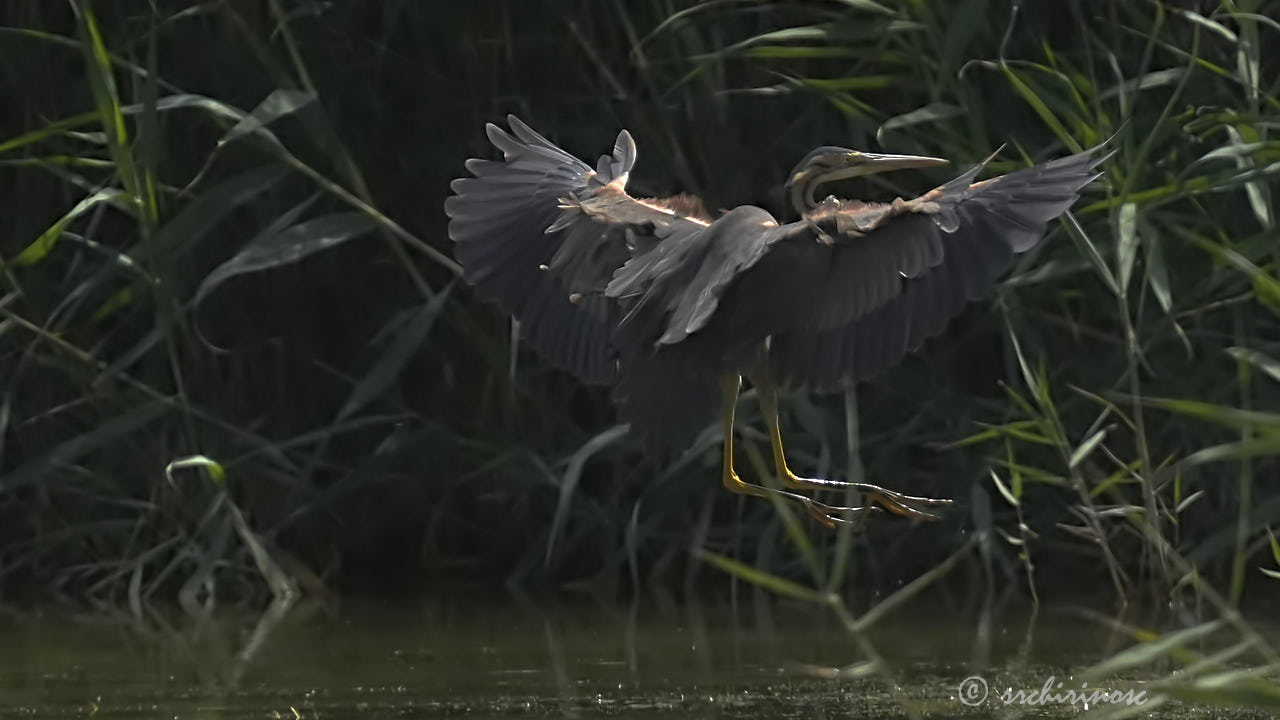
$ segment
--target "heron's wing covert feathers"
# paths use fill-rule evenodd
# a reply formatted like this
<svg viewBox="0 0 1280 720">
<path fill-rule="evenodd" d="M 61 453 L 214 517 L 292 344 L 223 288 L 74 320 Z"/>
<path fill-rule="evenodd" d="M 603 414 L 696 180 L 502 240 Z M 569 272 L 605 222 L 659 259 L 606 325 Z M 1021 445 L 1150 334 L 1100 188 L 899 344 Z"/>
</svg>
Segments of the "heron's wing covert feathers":
<svg viewBox="0 0 1280 720">
<path fill-rule="evenodd" d="M 636 159 L 636 147 L 628 131 L 620 132 L 611 155 L 602 156 L 595 170 L 552 143 L 515 117 L 509 115 L 510 133 L 492 124 L 485 125 L 489 141 L 504 154 L 502 160 L 469 159 L 465 165 L 473 176 L 452 181 L 453 194 L 445 203 L 451 237 L 466 280 L 520 321 L 521 334 L 543 355 L 586 381 L 609 384 L 616 380 L 617 369 L 609 335 L 614 325 L 611 306 L 601 293 L 616 269 L 637 252 L 644 252 L 666 235 L 688 225 L 702 226 L 709 221 L 697 213 L 698 204 L 692 199 L 642 200 L 626 195 L 626 181 Z"/>
<path fill-rule="evenodd" d="M 802 221 L 779 228 L 759 262 L 743 274 L 744 294 L 755 292 L 755 286 L 772 285 L 772 296 L 789 300 L 772 304 L 770 355 L 774 376 L 786 386 L 831 389 L 846 381 L 867 378 L 896 364 L 908 352 L 939 332 L 967 305 L 991 288 L 1016 255 L 1033 247 L 1044 236 L 1049 222 L 1066 212 L 1084 187 L 1101 174 L 1094 169 L 1107 157 L 1096 148 L 980 182 L 973 182 L 985 162 L 944 185 L 910 201 L 874 204 L 828 200 Z"/>
</svg>

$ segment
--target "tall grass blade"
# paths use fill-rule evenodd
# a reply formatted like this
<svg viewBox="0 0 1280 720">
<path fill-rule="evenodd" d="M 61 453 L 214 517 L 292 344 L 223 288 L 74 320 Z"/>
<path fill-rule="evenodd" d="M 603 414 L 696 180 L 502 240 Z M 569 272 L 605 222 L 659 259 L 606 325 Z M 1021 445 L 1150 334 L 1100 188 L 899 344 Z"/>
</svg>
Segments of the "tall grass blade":
<svg viewBox="0 0 1280 720">
<path fill-rule="evenodd" d="M 344 213 L 317 217 L 287 228 L 274 235 L 261 236 L 241 249 L 235 256 L 220 265 L 207 275 L 201 283 L 195 297 L 197 303 L 220 285 L 233 277 L 295 263 L 311 255 L 328 249 L 369 232 L 377 226 L 372 219 L 361 213 Z"/>
<path fill-rule="evenodd" d="M 370 370 L 353 389 L 349 397 L 338 414 L 336 422 L 347 419 L 383 393 L 398 377 L 406 364 L 415 353 L 419 351 L 437 322 L 455 284 L 451 283 L 438 293 L 407 321 L 404 326 L 395 336 Z"/>
<path fill-rule="evenodd" d="M 743 581 L 747 582 L 785 597 L 808 602 L 819 603 L 826 601 L 826 596 L 815 590 L 805 587 L 787 579 L 761 571 L 748 565 L 708 550 L 700 549 L 696 553 L 700 559 Z"/>
</svg>

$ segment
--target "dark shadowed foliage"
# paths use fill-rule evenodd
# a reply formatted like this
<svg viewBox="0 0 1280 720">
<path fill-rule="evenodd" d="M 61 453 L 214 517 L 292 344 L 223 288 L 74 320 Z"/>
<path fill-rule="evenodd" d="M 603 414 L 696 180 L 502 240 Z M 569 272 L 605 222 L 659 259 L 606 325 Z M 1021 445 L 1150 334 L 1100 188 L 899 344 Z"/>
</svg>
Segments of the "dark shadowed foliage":
<svg viewBox="0 0 1280 720">
<path fill-rule="evenodd" d="M 996 583 L 1028 594 L 1189 601 L 1213 592 L 1227 606 L 1276 592 L 1280 514 L 1280 255 L 1273 201 L 1280 164 L 1276 3 L 1161 3 L 964 1 L 740 3 L 625 2 L 485 3 L 362 2 L 38 3 L 4 0 L 0 44 L 7 107 L 0 116 L 3 288 L 0 301 L 0 596 L 62 594 L 114 605 L 252 598 L 290 588 L 396 589 L 415 582 L 594 588 L 722 586 L 689 549 L 763 582 L 807 582 L 862 598 L 946 567 L 960 586 Z M 698 418 L 660 418 L 694 439 L 670 464 L 652 464 L 620 427 L 607 388 L 581 384 L 532 348 L 596 381 L 612 379 L 594 332 L 558 347 L 564 313 L 592 313 L 532 284 L 500 302 L 557 304 L 519 338 L 503 314 L 460 280 L 443 204 L 467 157 L 496 158 L 482 128 L 514 112 L 577 158 L 608 153 L 624 127 L 639 147 L 628 189 L 645 196 L 697 193 L 711 216 L 745 202 L 782 214 L 784 171 L 819 144 L 945 157 L 965 169 L 1002 146 L 982 177 L 1081 151 L 1113 136 L 1106 174 L 1030 253 L 989 258 L 1004 281 L 976 304 L 954 303 L 942 338 L 890 336 L 897 323 L 868 324 L 884 344 L 844 336 L 779 338 L 781 378 L 824 386 L 836 378 L 822 359 L 884 347 L 854 362 L 873 378 L 852 393 L 784 398 L 796 471 L 959 500 L 941 524 L 918 528 L 873 517 L 860 532 L 824 533 L 782 508 L 717 493 L 718 435 Z M 914 196 L 956 174 L 932 168 L 843 183 L 830 189 L 870 201 Z M 743 475 L 765 483 L 768 445 L 752 402 L 742 404 Z M 574 261 L 515 234 L 535 264 Z M 879 313 L 910 313 L 910 298 Z M 913 346 L 898 368 L 876 374 Z"/>
</svg>

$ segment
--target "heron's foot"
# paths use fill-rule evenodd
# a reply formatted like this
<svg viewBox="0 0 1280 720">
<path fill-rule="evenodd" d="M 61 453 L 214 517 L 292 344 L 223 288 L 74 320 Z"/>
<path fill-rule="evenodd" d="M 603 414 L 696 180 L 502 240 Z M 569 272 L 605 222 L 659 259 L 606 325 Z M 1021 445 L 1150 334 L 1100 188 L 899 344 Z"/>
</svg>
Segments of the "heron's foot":
<svg viewBox="0 0 1280 720">
<path fill-rule="evenodd" d="M 856 483 L 801 477 L 788 473 L 783 477 L 783 485 L 794 490 L 835 490 L 856 489 L 866 494 L 867 507 L 841 508 L 814 502 L 834 512 L 823 513 L 829 517 L 834 514 L 842 514 L 846 512 L 857 512 L 863 514 L 874 506 L 878 506 L 896 515 L 918 520 L 935 521 L 940 519 L 940 515 L 927 509 L 952 505 L 954 501 L 946 499 L 910 496 L 867 483 Z"/>
<path fill-rule="evenodd" d="M 952 499 L 911 496 L 875 486 L 871 486 L 862 490 L 867 493 L 868 504 L 874 503 L 897 515 L 917 520 L 930 521 L 936 521 L 940 519 L 941 515 L 925 508 L 945 507 L 954 504 Z"/>
<path fill-rule="evenodd" d="M 723 485 L 732 492 L 762 497 L 774 495 L 801 505 L 810 515 L 828 528 L 834 528 L 840 524 L 860 526 L 867 514 L 881 511 L 880 507 L 869 505 L 865 507 L 834 506 L 814 499 L 806 495 L 783 489 L 771 488 L 746 483 L 735 472 L 729 471 L 723 478 Z"/>
<path fill-rule="evenodd" d="M 870 505 L 860 507 L 834 506 L 803 496 L 797 496 L 800 502 L 813 518 L 828 528 L 833 529 L 841 524 L 852 525 L 860 528 L 863 524 L 867 515 L 871 513 L 881 512 L 881 507 Z"/>
</svg>

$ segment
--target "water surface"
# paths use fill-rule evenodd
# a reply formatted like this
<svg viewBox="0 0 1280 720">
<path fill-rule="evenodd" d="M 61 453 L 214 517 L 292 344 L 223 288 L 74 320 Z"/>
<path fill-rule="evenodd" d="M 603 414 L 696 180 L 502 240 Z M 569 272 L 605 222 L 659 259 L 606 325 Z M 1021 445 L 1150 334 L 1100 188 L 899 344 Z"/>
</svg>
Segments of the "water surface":
<svg viewBox="0 0 1280 720">
<path fill-rule="evenodd" d="M 101 718 L 434 718 L 596 717 L 649 718 L 1079 717 L 1084 707 L 1054 704 L 1008 706 L 995 697 L 1006 688 L 1034 691 L 1053 678 L 1067 689 L 1080 687 L 1072 675 L 1129 644 L 1123 634 L 1068 612 L 1005 613 L 1002 619 L 918 609 L 899 612 L 863 638 L 852 638 L 831 616 L 758 599 L 748 608 L 660 605 L 612 607 L 580 603 L 549 608 L 528 603 L 486 603 L 465 599 L 388 604 L 360 603 L 341 607 L 301 606 L 272 617 L 227 613 L 203 622 L 152 617 L 144 624 L 96 615 L 51 614 L 0 618 L 0 717 Z M 1139 691 L 1172 668 L 1158 668 L 1101 684 L 1111 689 Z M 990 690 L 985 701 L 962 703 L 960 684 L 971 675 L 981 677 Z M 1220 710 L 1182 706 L 1156 709 L 1150 717 L 1220 717 Z M 875 673 L 870 661 L 877 661 L 887 672 Z"/>
</svg>

